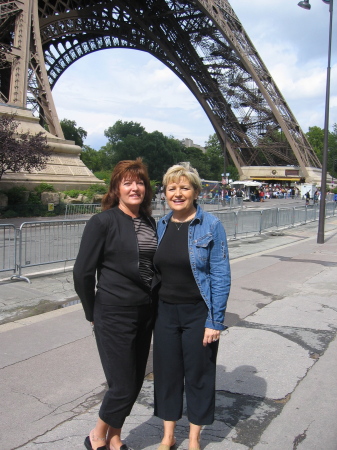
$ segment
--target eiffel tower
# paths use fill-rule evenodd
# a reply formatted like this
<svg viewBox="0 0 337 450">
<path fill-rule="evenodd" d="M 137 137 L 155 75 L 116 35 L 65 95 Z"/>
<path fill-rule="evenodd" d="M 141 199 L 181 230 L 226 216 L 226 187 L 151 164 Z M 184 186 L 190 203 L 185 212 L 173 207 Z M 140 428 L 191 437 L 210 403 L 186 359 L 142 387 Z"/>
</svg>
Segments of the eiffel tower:
<svg viewBox="0 0 337 450">
<path fill-rule="evenodd" d="M 59 171 L 67 178 L 65 171 L 82 182 L 86 169 L 79 159 L 79 150 L 64 139 L 53 100 L 52 89 L 65 70 L 74 62 L 88 54 L 102 49 L 121 48 L 136 49 L 150 53 L 173 71 L 195 96 L 212 124 L 224 150 L 239 171 L 240 179 L 249 177 L 252 170 L 263 167 L 268 173 L 280 166 L 297 166 L 299 176 L 310 182 L 320 179 L 321 165 L 299 125 L 228 1 L 224 0 L 40 0 L 2 0 L 0 6 L 0 113 L 16 109 L 27 123 L 35 122 L 36 126 L 47 124 L 49 131 L 49 139 L 55 150 L 55 159 L 49 164 L 50 171 L 55 170 L 57 157 Z M 77 167 L 77 175 L 72 170 Z"/>
</svg>

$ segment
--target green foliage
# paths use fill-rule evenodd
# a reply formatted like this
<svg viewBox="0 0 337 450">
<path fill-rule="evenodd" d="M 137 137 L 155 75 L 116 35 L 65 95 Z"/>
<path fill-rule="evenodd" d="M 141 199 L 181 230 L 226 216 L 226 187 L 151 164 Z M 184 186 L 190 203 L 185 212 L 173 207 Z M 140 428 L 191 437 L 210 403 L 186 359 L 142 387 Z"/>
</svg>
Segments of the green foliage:
<svg viewBox="0 0 337 450">
<path fill-rule="evenodd" d="M 307 137 L 310 144 L 321 162 L 322 162 L 322 158 L 324 142 L 324 130 L 317 126 L 313 126 L 315 127 L 309 127 L 309 131 L 306 134 Z"/>
<path fill-rule="evenodd" d="M 55 192 L 53 185 L 46 183 L 40 183 L 39 185 L 34 188 L 34 190 L 37 194 L 41 194 L 43 192 Z"/>
<path fill-rule="evenodd" d="M 84 191 L 73 189 L 69 190 L 63 191 L 63 194 L 66 196 L 64 197 L 77 198 L 81 193 L 82 195 Z"/>
<path fill-rule="evenodd" d="M 61 127 L 64 134 L 65 139 L 75 141 L 75 144 L 81 147 L 83 146 L 84 141 L 87 136 L 87 132 L 81 127 L 77 127 L 77 125 L 76 121 L 74 121 L 67 119 L 62 119 L 60 122 Z"/>
<path fill-rule="evenodd" d="M 1 216 L 3 219 L 7 219 L 11 218 L 18 217 L 18 216 L 17 212 L 14 211 L 10 209 L 11 210 L 8 210 L 2 213 Z"/>
<path fill-rule="evenodd" d="M 328 133 L 328 156 L 327 167 L 328 171 L 332 176 L 337 178 L 337 168 L 335 165 L 334 161 L 337 160 L 337 124 L 333 124 L 333 131 Z M 319 159 L 322 163 L 324 144 L 324 130 L 319 127 L 315 126 L 310 128 L 306 135 L 310 144 L 313 148 Z"/>
<path fill-rule="evenodd" d="M 111 170 L 106 170 L 108 171 L 101 170 L 103 171 L 94 172 L 94 175 L 99 179 L 104 181 L 105 183 L 105 184 L 109 185 L 111 174 Z"/>
<path fill-rule="evenodd" d="M 108 187 L 107 185 L 95 184 L 96 185 L 91 185 L 88 189 L 84 190 L 78 190 L 74 189 L 65 191 L 63 192 L 66 197 L 75 198 L 75 199 L 80 195 L 87 197 L 88 201 L 91 202 L 93 198 L 96 194 L 104 194 L 108 191 Z"/>
<path fill-rule="evenodd" d="M 33 204 L 40 204 L 41 202 L 41 194 L 36 192 L 33 192 L 33 191 L 29 193 L 28 203 Z"/>
<path fill-rule="evenodd" d="M 106 136 L 111 144 L 115 144 L 123 140 L 129 136 L 139 137 L 145 132 L 145 128 L 140 125 L 142 124 L 132 121 L 128 122 L 124 122 L 119 119 L 113 126 L 104 131 L 104 135 Z"/>
<path fill-rule="evenodd" d="M 95 172 L 100 170 L 104 161 L 101 159 L 104 159 L 104 155 L 101 151 L 97 151 L 89 146 L 85 145 L 84 145 L 82 149 L 81 156 L 80 154 L 81 159 L 84 163 L 91 171 Z"/>
<path fill-rule="evenodd" d="M 87 146 L 84 146 L 81 157 L 86 166 L 93 171 L 96 176 L 109 184 L 111 172 L 116 164 L 122 160 L 129 159 L 133 160 L 140 156 L 148 167 L 150 179 L 161 181 L 164 174 L 169 167 L 181 161 L 188 161 L 198 170 L 200 177 L 205 179 L 220 180 L 226 165 L 226 172 L 230 172 L 233 179 L 238 179 L 238 172 L 229 158 L 224 165 L 224 158 L 222 149 L 216 134 L 210 136 L 206 144 L 206 153 L 195 147 L 184 147 L 179 140 L 169 137 L 158 131 L 148 133 L 139 123 L 131 122 L 123 122 L 119 120 L 105 131 L 105 135 L 108 139 L 107 144 L 97 151 Z"/>
<path fill-rule="evenodd" d="M 1 212 L 1 218 L 27 217 L 49 217 L 53 216 L 54 217 L 60 215 L 64 215 L 65 209 L 65 204 L 56 205 L 53 212 L 48 211 L 48 206 L 40 204 L 24 203 L 26 204 L 11 205 L 6 209 Z"/>
<path fill-rule="evenodd" d="M 14 205 L 23 203 L 25 201 L 27 189 L 23 186 L 15 186 L 11 188 L 6 192 L 6 193 L 8 197 L 8 204 L 10 205 Z"/>
<path fill-rule="evenodd" d="M 212 135 L 210 135 L 208 140 L 205 144 L 206 152 L 208 159 L 209 168 L 210 172 L 210 177 L 205 179 L 218 180 L 222 179 L 221 173 L 229 173 L 229 179 L 238 180 L 240 176 L 236 167 L 232 162 L 231 158 L 228 158 L 228 154 L 226 154 L 226 161 L 224 161 L 224 154 L 219 139 L 215 133 Z"/>
<path fill-rule="evenodd" d="M 86 196 L 91 197 L 95 195 L 96 194 L 103 194 L 107 193 L 108 189 L 107 185 L 97 184 L 93 185 L 92 185 L 85 191 L 85 195 L 88 195 Z"/>
</svg>

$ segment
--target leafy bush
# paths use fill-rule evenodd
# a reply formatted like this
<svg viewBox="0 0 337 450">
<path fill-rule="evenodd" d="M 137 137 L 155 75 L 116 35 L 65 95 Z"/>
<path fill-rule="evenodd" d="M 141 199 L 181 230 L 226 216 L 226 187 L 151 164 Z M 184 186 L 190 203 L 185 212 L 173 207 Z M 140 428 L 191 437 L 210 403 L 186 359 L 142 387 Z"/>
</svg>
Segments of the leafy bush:
<svg viewBox="0 0 337 450">
<path fill-rule="evenodd" d="M 108 170 L 104 171 L 94 172 L 94 174 L 98 179 L 103 180 L 107 186 L 110 182 L 110 179 L 112 170 Z"/>
<path fill-rule="evenodd" d="M 25 201 L 27 189 L 23 186 L 14 186 L 7 191 L 8 200 L 8 204 L 10 205 L 14 205 L 22 203 Z"/>
<path fill-rule="evenodd" d="M 84 191 L 73 189 L 65 191 L 63 191 L 63 192 L 66 197 L 75 198 L 77 198 L 80 194 L 84 194 L 86 192 Z"/>
<path fill-rule="evenodd" d="M 96 194 L 104 194 L 106 193 L 108 189 L 107 185 L 96 184 L 91 186 L 88 189 L 84 190 L 74 190 L 76 189 L 68 190 L 63 192 L 66 197 L 75 198 L 76 198 L 81 194 L 88 198 L 90 202 Z"/>
<path fill-rule="evenodd" d="M 17 217 L 52 217 L 65 214 L 65 204 L 55 205 L 54 211 L 48 211 L 48 207 L 47 205 L 28 203 L 24 203 L 26 204 L 10 205 L 7 209 L 0 211 L 1 218 L 6 219 Z"/>
<path fill-rule="evenodd" d="M 107 193 L 108 189 L 107 185 L 96 184 L 91 186 L 90 186 L 85 192 L 88 197 L 92 196 L 96 194 L 103 194 Z"/>
<path fill-rule="evenodd" d="M 16 212 L 12 210 L 6 210 L 8 211 L 4 211 L 1 215 L 2 218 L 5 219 L 13 218 L 18 216 Z"/>
<path fill-rule="evenodd" d="M 53 185 L 46 183 L 40 183 L 39 185 L 34 188 L 34 190 L 37 194 L 41 194 L 43 192 L 56 192 L 53 186 Z"/>
<path fill-rule="evenodd" d="M 29 194 L 28 202 L 26 203 L 33 204 L 40 204 L 41 202 L 41 194 L 33 191 L 32 190 Z"/>
</svg>

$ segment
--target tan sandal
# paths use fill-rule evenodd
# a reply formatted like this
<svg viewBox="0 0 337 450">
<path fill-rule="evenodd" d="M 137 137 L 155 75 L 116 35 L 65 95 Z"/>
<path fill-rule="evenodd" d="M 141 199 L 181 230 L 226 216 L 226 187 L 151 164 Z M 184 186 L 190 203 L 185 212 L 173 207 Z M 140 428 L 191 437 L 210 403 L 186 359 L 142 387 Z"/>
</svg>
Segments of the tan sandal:
<svg viewBox="0 0 337 450">
<path fill-rule="evenodd" d="M 160 445 L 157 450 L 169 450 L 173 449 L 176 445 L 176 442 L 170 446 L 169 445 L 161 444 Z"/>
</svg>

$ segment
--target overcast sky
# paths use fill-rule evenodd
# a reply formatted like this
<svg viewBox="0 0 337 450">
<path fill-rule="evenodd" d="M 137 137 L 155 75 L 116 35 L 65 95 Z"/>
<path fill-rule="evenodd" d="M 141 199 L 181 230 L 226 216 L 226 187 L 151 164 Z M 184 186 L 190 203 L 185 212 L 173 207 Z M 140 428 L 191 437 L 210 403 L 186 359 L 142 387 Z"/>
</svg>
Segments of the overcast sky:
<svg viewBox="0 0 337 450">
<path fill-rule="evenodd" d="M 199 145 L 204 145 L 208 138 L 214 131 L 205 114 L 192 94 L 169 69 L 149 54 L 134 50 L 111 49 L 93 53 L 82 58 L 67 69 L 55 85 L 53 95 L 59 117 L 74 120 L 89 133 L 85 143 L 97 150 L 108 141 L 104 136 L 104 130 L 111 126 L 118 120 L 139 122 L 149 132 L 157 130 L 168 136 L 172 136 L 178 139 L 189 138 Z M 328 54 L 329 6 L 321 0 L 311 0 L 311 11 L 305 10 L 297 6 L 298 0 L 231 0 L 230 3 L 304 132 L 312 126 L 324 127 L 325 98 Z M 337 7 L 334 15 L 331 64 L 330 127 L 337 122 Z"/>
</svg>

